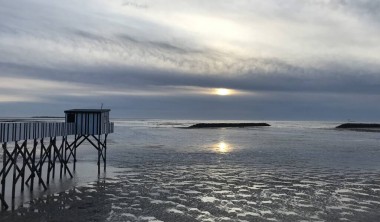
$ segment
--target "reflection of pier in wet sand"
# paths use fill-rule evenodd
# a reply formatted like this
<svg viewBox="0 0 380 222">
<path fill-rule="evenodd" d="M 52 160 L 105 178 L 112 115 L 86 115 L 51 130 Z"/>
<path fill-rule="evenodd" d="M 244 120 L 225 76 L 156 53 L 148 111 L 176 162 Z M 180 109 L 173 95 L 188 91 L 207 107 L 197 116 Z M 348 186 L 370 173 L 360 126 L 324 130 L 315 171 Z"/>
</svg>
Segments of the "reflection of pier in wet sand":
<svg viewBox="0 0 380 222">
<path fill-rule="evenodd" d="M 85 141 L 89 142 L 98 152 L 98 173 L 100 173 L 100 161 L 102 158 L 104 165 L 104 171 L 106 168 L 107 137 L 109 133 L 113 133 L 114 127 L 113 123 L 109 122 L 109 114 L 110 110 L 104 109 L 76 109 L 66 111 L 66 115 L 65 122 L 14 122 L 0 123 L 0 141 L 2 144 L 3 153 L 2 160 L 2 168 L 0 172 L 1 185 L 0 201 L 3 210 L 9 207 L 5 200 L 5 189 L 7 176 L 12 177 L 12 208 L 14 208 L 14 201 L 17 183 L 20 182 L 20 186 L 21 192 L 24 192 L 26 184 L 32 192 L 33 191 L 35 179 L 37 179 L 38 184 L 46 190 L 50 182 L 50 178 L 55 178 L 56 168 L 58 164 L 60 177 L 67 174 L 72 178 L 73 176 L 68 164 L 72 159 L 73 165 L 73 171 L 75 171 L 76 165 L 76 149 Z M 45 167 L 46 175 L 42 174 Z"/>
</svg>

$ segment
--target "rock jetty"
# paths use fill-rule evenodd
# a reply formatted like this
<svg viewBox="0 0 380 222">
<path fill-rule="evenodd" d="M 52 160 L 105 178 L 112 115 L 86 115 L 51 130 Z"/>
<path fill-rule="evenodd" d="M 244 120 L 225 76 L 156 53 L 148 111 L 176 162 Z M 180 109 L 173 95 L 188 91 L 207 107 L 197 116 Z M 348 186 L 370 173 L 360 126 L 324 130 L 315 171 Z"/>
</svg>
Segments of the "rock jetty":
<svg viewBox="0 0 380 222">
<path fill-rule="evenodd" d="M 187 128 L 194 128 L 192 129 L 203 128 L 226 128 L 235 127 L 239 128 L 248 127 L 261 127 L 270 126 L 269 124 L 265 123 L 198 123 Z"/>
<path fill-rule="evenodd" d="M 370 123 L 344 123 L 346 124 L 342 124 L 336 127 L 338 129 L 380 129 L 380 124 Z"/>
</svg>

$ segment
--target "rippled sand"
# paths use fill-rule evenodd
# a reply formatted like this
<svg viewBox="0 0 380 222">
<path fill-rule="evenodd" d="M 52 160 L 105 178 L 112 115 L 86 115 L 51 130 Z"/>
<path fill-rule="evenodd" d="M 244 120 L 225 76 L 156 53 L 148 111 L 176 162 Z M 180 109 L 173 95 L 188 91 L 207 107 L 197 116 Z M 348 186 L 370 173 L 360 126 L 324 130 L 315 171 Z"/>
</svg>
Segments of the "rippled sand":
<svg viewBox="0 0 380 222">
<path fill-rule="evenodd" d="M 27 207 L 18 209 L 15 213 L 7 212 L 0 217 L 1 221 L 9 220 L 16 221 L 201 221 L 355 221 L 377 221 L 380 217 L 380 172 L 356 171 L 342 171 L 325 169 L 301 169 L 288 167 L 282 168 L 241 164 L 196 165 L 186 165 L 156 164 L 151 166 L 137 166 L 133 168 L 121 168 L 116 177 L 103 180 L 58 194 L 47 196 L 31 202 Z"/>
</svg>

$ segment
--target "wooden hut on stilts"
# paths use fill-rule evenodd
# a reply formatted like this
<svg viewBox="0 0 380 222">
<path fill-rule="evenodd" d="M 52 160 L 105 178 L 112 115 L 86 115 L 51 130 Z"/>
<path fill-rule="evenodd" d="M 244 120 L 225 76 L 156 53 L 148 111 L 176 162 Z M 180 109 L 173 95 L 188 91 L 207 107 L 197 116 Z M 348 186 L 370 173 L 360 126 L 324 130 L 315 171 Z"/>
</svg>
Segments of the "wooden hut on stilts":
<svg viewBox="0 0 380 222">
<path fill-rule="evenodd" d="M 20 183 L 22 193 L 27 185 L 32 192 L 35 181 L 46 190 L 50 182 L 50 178 L 55 178 L 56 167 L 59 167 L 60 178 L 67 173 L 72 179 L 73 175 L 68 165 L 71 161 L 74 172 L 76 168 L 76 150 L 83 142 L 87 141 L 98 151 L 97 166 L 99 174 L 101 170 L 101 159 L 103 162 L 104 170 L 106 170 L 107 140 L 108 134 L 114 133 L 114 125 L 109 119 L 110 109 L 74 109 L 65 111 L 65 122 L 4 122 L 0 123 L 0 142 L 2 145 L 3 154 L 2 159 L 2 167 L 0 171 L 1 188 L 0 201 L 2 209 L 6 209 L 9 207 L 5 199 L 5 188 L 7 178 L 11 177 L 12 183 L 12 204 L 15 197 L 16 184 Z M 47 172 L 43 178 L 44 169 Z"/>
</svg>

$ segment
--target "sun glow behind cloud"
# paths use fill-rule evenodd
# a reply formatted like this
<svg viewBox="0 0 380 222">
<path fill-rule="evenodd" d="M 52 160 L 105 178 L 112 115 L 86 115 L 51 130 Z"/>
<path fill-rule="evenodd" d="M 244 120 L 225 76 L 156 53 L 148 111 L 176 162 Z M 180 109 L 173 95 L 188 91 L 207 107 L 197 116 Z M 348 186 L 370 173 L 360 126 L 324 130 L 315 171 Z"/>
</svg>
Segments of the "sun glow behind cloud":
<svg viewBox="0 0 380 222">
<path fill-rule="evenodd" d="M 233 90 L 224 88 L 216 88 L 213 93 L 220 96 L 228 96 L 233 94 L 234 92 Z"/>
</svg>

